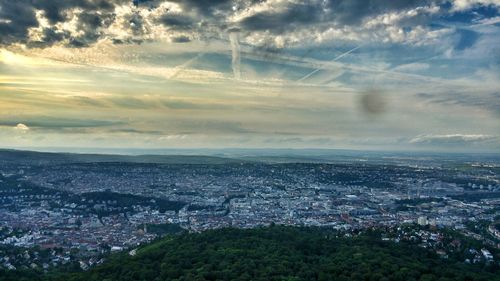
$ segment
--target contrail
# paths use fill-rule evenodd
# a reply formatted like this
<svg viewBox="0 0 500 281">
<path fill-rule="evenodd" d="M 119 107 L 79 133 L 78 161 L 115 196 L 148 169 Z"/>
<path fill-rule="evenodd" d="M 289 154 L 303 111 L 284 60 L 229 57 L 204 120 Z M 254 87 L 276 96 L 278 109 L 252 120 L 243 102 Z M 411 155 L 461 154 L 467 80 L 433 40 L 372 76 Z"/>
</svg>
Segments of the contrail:
<svg viewBox="0 0 500 281">
<path fill-rule="evenodd" d="M 205 54 L 203 53 L 199 53 L 194 57 L 190 59 L 184 63 L 180 65 L 175 68 L 175 72 L 169 77 L 169 79 L 173 79 L 175 78 L 187 67 L 200 58 Z"/>
<path fill-rule="evenodd" d="M 232 54 L 232 67 L 235 79 L 240 79 L 241 77 L 241 67 L 240 69 L 241 62 L 239 38 L 239 33 L 235 31 L 231 31 L 229 34 L 230 44 L 231 42 Z"/>
<path fill-rule="evenodd" d="M 360 48 L 362 46 L 358 46 L 338 56 L 332 60 L 330 61 L 332 62 L 336 61 L 343 57 Z M 316 73 L 322 69 L 320 68 L 318 68 L 301 78 L 296 81 L 299 82 L 300 82 L 308 78 Z"/>
</svg>

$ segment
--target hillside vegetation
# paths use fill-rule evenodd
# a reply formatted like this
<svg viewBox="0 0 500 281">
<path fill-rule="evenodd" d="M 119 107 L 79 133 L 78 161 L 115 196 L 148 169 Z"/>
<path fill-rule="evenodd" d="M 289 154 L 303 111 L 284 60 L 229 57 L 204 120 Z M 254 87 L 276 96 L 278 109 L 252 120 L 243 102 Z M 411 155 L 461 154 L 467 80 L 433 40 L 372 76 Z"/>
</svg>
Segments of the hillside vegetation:
<svg viewBox="0 0 500 281">
<path fill-rule="evenodd" d="M 271 226 L 271 227 L 245 230 L 237 229 L 229 229 L 213 230 L 201 233 L 170 236 L 140 248 L 135 256 L 122 253 L 112 256 L 102 265 L 85 272 L 44 275 L 43 280 L 60 281 L 64 280 L 85 281 L 120 280 L 124 281 L 153 280 L 320 280 L 399 280 L 403 281 L 418 280 L 489 280 L 500 280 L 499 275 L 494 270 L 466 264 L 461 261 L 450 259 L 442 259 L 427 250 L 406 244 L 382 241 L 377 232 L 364 233 L 354 237 L 338 236 L 335 232 L 323 229 Z M 26 280 L 35 280 L 31 274 Z M 16 280 L 23 280 L 18 275 Z"/>
</svg>

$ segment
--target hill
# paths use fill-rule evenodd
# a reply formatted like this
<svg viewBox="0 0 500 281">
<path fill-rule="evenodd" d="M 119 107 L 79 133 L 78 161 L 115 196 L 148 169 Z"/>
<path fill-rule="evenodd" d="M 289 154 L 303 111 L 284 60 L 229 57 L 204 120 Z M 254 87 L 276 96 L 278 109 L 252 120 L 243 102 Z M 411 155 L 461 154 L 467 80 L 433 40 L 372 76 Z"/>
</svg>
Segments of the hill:
<svg viewBox="0 0 500 281">
<path fill-rule="evenodd" d="M 273 226 L 267 228 L 249 229 L 223 229 L 194 234 L 186 234 L 168 237 L 139 248 L 135 256 L 131 256 L 127 253 L 112 255 L 104 264 L 85 272 L 46 275 L 43 280 L 51 281 L 134 280 L 314 280 L 435 280 L 443 281 L 450 280 L 500 280 L 499 276 L 493 270 L 474 265 L 469 265 L 457 260 L 440 258 L 430 251 L 403 243 L 382 241 L 378 232 L 369 232 L 352 237 L 339 236 L 334 231 L 316 228 L 301 228 Z M 28 279 L 23 279 L 17 276 L 16 280 L 39 280 L 30 275 Z"/>
<path fill-rule="evenodd" d="M 248 162 L 248 161 L 213 156 L 179 155 L 122 155 L 98 154 L 57 153 L 26 151 L 16 150 L 0 149 L 0 163 L 32 164 L 39 165 L 69 163 L 88 163 L 109 162 L 132 163 L 147 163 L 170 164 L 226 164 Z"/>
</svg>

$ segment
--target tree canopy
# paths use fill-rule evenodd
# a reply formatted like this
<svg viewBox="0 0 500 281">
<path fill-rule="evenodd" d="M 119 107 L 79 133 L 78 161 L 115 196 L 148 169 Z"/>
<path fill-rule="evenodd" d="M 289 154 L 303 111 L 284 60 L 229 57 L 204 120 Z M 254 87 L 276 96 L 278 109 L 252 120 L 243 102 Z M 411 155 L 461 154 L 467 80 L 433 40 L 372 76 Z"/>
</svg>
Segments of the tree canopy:
<svg viewBox="0 0 500 281">
<path fill-rule="evenodd" d="M 320 228 L 302 228 L 278 226 L 243 230 L 229 228 L 198 233 L 169 236 L 139 248 L 135 257 L 125 252 L 110 256 L 105 263 L 86 272 L 49 274 L 37 280 L 58 281 L 66 280 L 75 281 L 111 280 L 132 281 L 150 280 L 154 281 L 167 280 L 319 280 L 374 280 L 405 280 L 434 280 L 438 281 L 455 280 L 500 280 L 498 273 L 479 266 L 465 264 L 461 261 L 450 258 L 446 260 L 439 257 L 431 251 L 408 244 L 382 241 L 378 232 L 369 231 L 348 238 L 334 231 Z M 4 276 L 1 280 L 8 280 L 9 276 Z"/>
</svg>

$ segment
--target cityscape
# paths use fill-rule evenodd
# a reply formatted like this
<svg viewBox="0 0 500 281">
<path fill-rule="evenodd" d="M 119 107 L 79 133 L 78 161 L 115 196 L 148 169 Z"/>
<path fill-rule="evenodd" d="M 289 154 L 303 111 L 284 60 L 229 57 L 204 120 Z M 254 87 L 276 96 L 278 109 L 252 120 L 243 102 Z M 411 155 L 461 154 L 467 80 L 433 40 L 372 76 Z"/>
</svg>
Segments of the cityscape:
<svg viewBox="0 0 500 281">
<path fill-rule="evenodd" d="M 107 162 L 106 156 L 96 158 L 94 163 L 91 155 L 84 160 L 66 155 L 1 151 L 2 159 L 12 159 L 12 155 L 20 154 L 15 160 L 0 160 L 0 244 L 27 250 L 21 257 L 2 256 L 0 266 L 14 271 L 18 265 L 48 269 L 77 261 L 83 271 L 103 262 L 107 253 L 125 251 L 133 255 L 136 248 L 164 235 L 183 231 L 196 232 L 228 227 L 253 228 L 274 224 L 296 226 L 326 227 L 349 233 L 372 228 L 390 229 L 385 239 L 420 239 L 420 246 L 432 248 L 441 255 L 447 255 L 441 229 L 452 229 L 465 236 L 480 242 L 481 248 L 464 249 L 464 263 L 499 263 L 500 243 L 500 165 L 497 158 L 478 155 L 474 160 L 464 160 L 451 155 L 417 157 L 351 156 L 329 161 L 280 157 L 268 158 L 258 161 L 255 157 L 239 158 L 200 157 L 200 164 L 185 164 L 193 161 L 193 157 L 167 156 L 162 158 L 177 163 L 142 163 L 130 161 L 132 157 L 124 157 L 121 162 Z M 36 248 L 49 251 L 50 259 L 42 259 L 32 250 Z M 425 227 L 402 232 L 404 227 Z M 454 239 L 448 243 L 459 243 Z M 439 242 L 440 247 L 432 246 Z"/>
</svg>

